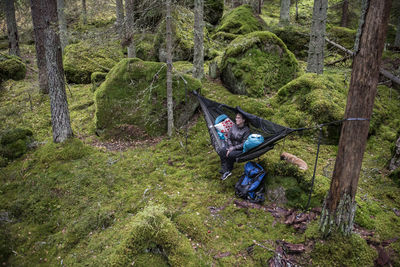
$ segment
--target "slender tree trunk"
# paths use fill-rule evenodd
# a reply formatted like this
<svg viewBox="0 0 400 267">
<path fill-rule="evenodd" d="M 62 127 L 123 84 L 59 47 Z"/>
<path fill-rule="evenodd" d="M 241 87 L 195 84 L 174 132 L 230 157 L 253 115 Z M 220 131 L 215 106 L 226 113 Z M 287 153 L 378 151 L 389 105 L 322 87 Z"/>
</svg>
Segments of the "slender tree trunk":
<svg viewBox="0 0 400 267">
<path fill-rule="evenodd" d="M 394 47 L 400 48 L 400 15 L 398 18 L 397 28 L 395 40 L 394 45 Z"/>
<path fill-rule="evenodd" d="M 309 46 L 307 64 L 307 72 L 322 74 L 324 65 L 324 54 L 325 38 L 326 24 L 328 1 L 326 0 L 314 0 L 313 16 L 311 29 Z"/>
<path fill-rule="evenodd" d="M 116 0 L 116 27 L 118 32 L 120 36 L 121 39 L 123 31 L 124 19 L 124 9 L 123 0 Z"/>
<path fill-rule="evenodd" d="M 83 24 L 87 24 L 87 15 L 86 0 L 82 0 L 81 2 L 82 6 L 82 12 L 81 14 L 82 18 L 82 22 Z"/>
<path fill-rule="evenodd" d="M 4 9 L 6 17 L 7 29 L 8 33 L 9 49 L 9 54 L 12 55 L 20 56 L 19 41 L 19 39 L 17 25 L 15 17 L 15 11 L 14 0 L 2 0 L 6 2 L 4 2 Z"/>
<path fill-rule="evenodd" d="M 134 40 L 135 24 L 135 18 L 134 14 L 135 4 L 135 0 L 126 0 L 126 17 L 125 30 L 124 28 L 125 34 L 125 42 L 127 45 L 128 54 L 128 58 L 132 58 L 136 57 L 136 48 Z"/>
<path fill-rule="evenodd" d="M 195 0 L 195 4 L 194 33 L 194 61 L 193 59 L 194 66 L 193 77 L 200 79 L 202 79 L 204 75 L 204 54 L 203 37 L 204 39 L 203 26 L 204 22 L 203 17 L 204 0 Z"/>
<path fill-rule="evenodd" d="M 65 14 L 65 4 L 64 0 L 57 0 L 57 8 L 59 25 L 60 33 L 60 37 L 62 52 L 64 52 L 64 48 L 68 45 L 68 39 L 67 24 Z"/>
<path fill-rule="evenodd" d="M 326 237 L 332 232 L 340 232 L 347 234 L 351 233 L 356 207 L 355 197 L 364 153 L 369 129 L 369 120 L 372 113 L 379 75 L 379 68 L 385 40 L 388 21 L 391 4 L 391 0 L 369 0 L 364 26 L 361 29 L 360 45 L 353 60 L 353 66 L 345 114 L 345 118 L 360 118 L 365 120 L 353 120 L 345 121 L 342 127 L 337 156 L 330 188 L 327 196 L 324 202 L 321 216 L 320 229 Z"/>
<path fill-rule="evenodd" d="M 167 132 L 168 136 L 172 136 L 174 127 L 173 110 L 173 100 L 172 77 L 172 31 L 171 22 L 172 18 L 171 13 L 171 0 L 166 0 L 166 53 L 167 75 L 166 74 L 167 81 L 167 109 L 168 125 Z"/>
<path fill-rule="evenodd" d="M 264 0 L 258 0 L 258 12 L 256 12 L 260 15 L 262 11 L 261 12 L 263 1 Z"/>
<path fill-rule="evenodd" d="M 296 8 L 295 15 L 295 20 L 298 21 L 298 17 L 299 19 L 298 14 L 298 4 L 299 0 L 296 0 L 295 3 L 295 10 Z"/>
<path fill-rule="evenodd" d="M 349 4 L 348 0 L 343 0 L 342 9 L 341 26 L 342 27 L 348 27 L 348 18 L 349 8 Z"/>
<path fill-rule="evenodd" d="M 43 2 L 31 0 L 31 8 L 32 18 L 34 33 L 35 41 L 36 55 L 38 70 L 39 89 L 40 93 L 45 94 L 49 94 L 49 88 L 47 74 L 46 69 L 45 50 L 44 37 L 44 33 L 45 21 L 42 15 L 45 12 L 46 8 L 45 6 L 42 6 Z"/>
<path fill-rule="evenodd" d="M 281 0 L 280 13 L 280 19 L 279 23 L 283 25 L 289 24 L 290 22 L 290 0 Z"/>
</svg>

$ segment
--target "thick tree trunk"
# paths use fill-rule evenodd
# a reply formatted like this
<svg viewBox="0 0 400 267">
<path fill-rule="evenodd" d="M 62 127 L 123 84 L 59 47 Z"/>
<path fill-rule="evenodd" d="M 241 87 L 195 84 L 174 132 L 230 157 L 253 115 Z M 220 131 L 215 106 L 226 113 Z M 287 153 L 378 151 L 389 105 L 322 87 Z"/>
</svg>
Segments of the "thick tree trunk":
<svg viewBox="0 0 400 267">
<path fill-rule="evenodd" d="M 8 33 L 9 49 L 9 54 L 12 55 L 20 56 L 19 40 L 18 33 L 17 25 L 15 17 L 15 11 L 14 0 L 5 0 L 4 5 L 4 9 L 6 17 L 7 29 Z"/>
<path fill-rule="evenodd" d="M 46 11 L 46 6 L 42 6 L 43 3 L 41 1 L 37 1 L 31 0 L 31 8 L 32 18 L 34 33 L 35 41 L 36 55 L 38 70 L 39 89 L 40 93 L 45 94 L 49 94 L 49 88 L 46 69 L 45 50 L 44 37 L 44 33 L 45 21 L 42 15 Z"/>
<path fill-rule="evenodd" d="M 348 20 L 349 8 L 349 4 L 348 0 L 343 0 L 342 7 L 342 12 L 341 23 L 341 27 L 348 27 Z"/>
<path fill-rule="evenodd" d="M 68 45 L 68 40 L 67 23 L 65 15 L 65 4 L 64 0 L 57 0 L 57 8 L 59 25 L 60 33 L 60 38 L 62 51 L 64 52 L 64 48 Z"/>
<path fill-rule="evenodd" d="M 125 42 L 127 46 L 128 54 L 128 58 L 132 58 L 136 57 L 136 48 L 134 40 L 135 20 L 134 12 L 135 6 L 135 0 L 126 0 L 126 17 L 125 30 L 124 28 L 125 34 Z"/>
<path fill-rule="evenodd" d="M 289 24 L 290 20 L 290 0 L 281 0 L 280 13 L 280 19 L 279 23 L 283 25 L 288 24 Z"/>
<path fill-rule="evenodd" d="M 87 24 L 87 13 L 86 0 L 82 0 L 81 2 L 82 6 L 82 10 L 81 13 L 82 11 L 81 15 L 82 21 L 83 24 Z"/>
<path fill-rule="evenodd" d="M 324 54 L 325 38 L 326 24 L 328 1 L 326 0 L 314 0 L 313 16 L 311 29 L 309 46 L 307 64 L 307 72 L 322 74 L 324 65 Z"/>
<path fill-rule="evenodd" d="M 394 47 L 400 48 L 400 17 L 399 15 L 397 26 L 396 36 L 395 38 Z"/>
<path fill-rule="evenodd" d="M 356 206 L 355 197 L 364 153 L 369 129 L 369 120 L 371 116 L 378 82 L 380 62 L 383 50 L 391 3 L 391 0 L 369 0 L 369 5 L 363 27 L 360 41 L 359 50 L 354 58 L 352 73 L 345 114 L 345 118 L 360 118 L 365 120 L 350 120 L 343 123 L 335 166 L 329 192 L 324 202 L 323 209 L 321 216 L 320 229 L 323 233 L 326 236 L 335 231 L 339 231 L 345 234 L 349 234 L 352 229 Z"/>
<path fill-rule="evenodd" d="M 194 65 L 193 77 L 200 79 L 202 79 L 204 75 L 204 49 L 203 40 L 204 36 L 203 29 L 204 22 L 203 17 L 204 0 L 195 0 L 195 7 L 194 30 L 194 57 L 193 61 Z"/>
<path fill-rule="evenodd" d="M 166 0 L 166 48 L 167 78 L 167 109 L 168 125 L 167 132 L 168 136 L 172 136 L 173 132 L 174 125 L 173 114 L 173 101 L 172 78 L 172 35 L 171 18 L 172 20 L 171 13 L 171 0 Z"/>
</svg>

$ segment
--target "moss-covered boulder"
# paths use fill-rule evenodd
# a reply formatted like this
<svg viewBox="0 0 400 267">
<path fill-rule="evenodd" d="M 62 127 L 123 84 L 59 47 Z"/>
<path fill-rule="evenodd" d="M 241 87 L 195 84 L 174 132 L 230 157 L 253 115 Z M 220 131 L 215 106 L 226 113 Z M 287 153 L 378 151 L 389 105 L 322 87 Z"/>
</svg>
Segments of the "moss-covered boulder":
<svg viewBox="0 0 400 267">
<path fill-rule="evenodd" d="M 256 31 L 261 31 L 266 29 L 266 25 L 260 20 L 255 17 L 253 13 L 251 5 L 242 5 L 230 11 L 223 16 L 220 23 L 215 32 L 212 38 L 215 39 L 221 39 L 225 38 L 226 40 L 233 39 L 233 36 L 236 37 L 239 35 L 247 34 Z"/>
<path fill-rule="evenodd" d="M 254 32 L 239 37 L 233 40 L 225 52 L 221 62 L 221 78 L 226 87 L 232 92 L 238 94 L 246 94 L 250 96 L 258 97 L 276 91 L 281 87 L 296 77 L 299 68 L 298 63 L 292 52 L 290 52 L 282 41 L 275 34 L 265 31 L 260 32 Z"/>
<path fill-rule="evenodd" d="M 4 54 L 0 55 L 0 83 L 7 80 L 11 79 L 16 80 L 21 80 L 25 78 L 26 72 L 26 68 L 25 64 L 21 61 L 21 59 L 15 56 L 11 56 L 3 55 Z"/>
<path fill-rule="evenodd" d="M 194 21 L 194 13 L 190 10 L 185 7 L 176 5 L 172 13 L 172 25 L 171 25 L 173 33 L 172 35 L 173 57 L 173 61 L 187 61 L 193 59 L 194 39 L 194 33 L 193 29 Z M 158 61 L 165 62 L 166 60 L 166 31 L 165 20 L 159 25 L 157 33 L 154 42 L 154 46 L 156 53 Z M 210 44 L 206 37 L 204 40 L 204 49 L 205 57 L 208 58 Z M 208 30 L 204 27 L 204 36 L 208 35 Z"/>
<path fill-rule="evenodd" d="M 154 42 L 155 34 L 151 34 L 143 33 L 145 34 L 141 34 L 135 35 L 136 49 L 136 57 L 146 61 L 155 61 L 157 60 L 156 53 L 154 46 Z"/>
<path fill-rule="evenodd" d="M 108 73 L 102 72 L 93 72 L 91 75 L 92 91 L 94 92 L 105 79 L 107 74 Z"/>
<path fill-rule="evenodd" d="M 278 24 L 270 29 L 270 31 L 277 35 L 285 44 L 290 51 L 295 54 L 298 59 L 306 59 L 308 55 L 309 33 L 309 28 L 302 27 L 293 25 L 282 26 Z"/>
<path fill-rule="evenodd" d="M 81 42 L 69 45 L 65 48 L 65 52 L 63 60 L 65 74 L 68 82 L 82 84 L 82 83 L 87 84 L 91 82 L 91 74 L 94 72 L 107 72 L 117 63 L 123 58 L 123 52 L 118 42 L 112 42 L 105 44 L 100 44 L 87 41 L 81 41 Z"/>
<path fill-rule="evenodd" d="M 29 144 L 33 141 L 33 133 L 27 129 L 17 128 L 8 131 L 4 133 L 0 137 L 0 155 L 5 158 L 12 160 L 17 158 L 21 156 L 27 152 Z"/>
<path fill-rule="evenodd" d="M 97 90 L 95 94 L 96 112 L 95 114 L 96 126 L 99 130 L 106 130 L 106 132 L 118 131 L 118 129 L 126 128 L 130 125 L 135 127 L 136 138 L 144 137 L 146 133 L 151 136 L 156 136 L 166 133 L 167 127 L 166 86 L 166 67 L 164 63 L 143 61 L 137 58 L 132 59 L 125 59 L 118 63 L 108 74 L 105 81 Z M 188 84 L 187 86 L 188 92 L 201 88 L 201 82 L 188 75 L 173 74 L 173 80 L 174 116 L 175 126 L 180 127 L 189 119 L 195 110 L 198 104 L 196 100 L 192 97 L 188 97 L 188 101 L 185 105 L 185 85 L 181 78 L 184 77 Z"/>
<path fill-rule="evenodd" d="M 355 30 L 343 27 L 334 26 L 328 29 L 328 36 L 335 42 L 346 48 L 351 50 L 354 48 L 354 44 L 357 31 Z"/>
<path fill-rule="evenodd" d="M 286 124 L 293 128 L 298 127 L 302 127 L 329 122 L 343 119 L 345 109 L 347 93 L 346 87 L 344 83 L 344 77 L 340 75 L 330 74 L 325 74 L 319 75 L 312 73 L 307 73 L 283 86 L 273 98 L 271 102 L 278 112 L 275 116 L 284 118 Z M 340 127 L 336 126 L 323 128 L 329 138 L 333 140 L 337 140 L 340 133 Z"/>
<path fill-rule="evenodd" d="M 142 211 L 135 215 L 126 227 L 126 237 L 117 248 L 115 254 L 112 255 L 109 261 L 111 266 L 125 266 L 129 265 L 133 262 L 138 266 L 149 266 L 149 263 L 156 264 L 151 266 L 198 266 L 199 260 L 196 256 L 188 239 L 178 231 L 174 224 L 166 215 L 166 209 L 160 206 L 148 206 Z"/>
</svg>

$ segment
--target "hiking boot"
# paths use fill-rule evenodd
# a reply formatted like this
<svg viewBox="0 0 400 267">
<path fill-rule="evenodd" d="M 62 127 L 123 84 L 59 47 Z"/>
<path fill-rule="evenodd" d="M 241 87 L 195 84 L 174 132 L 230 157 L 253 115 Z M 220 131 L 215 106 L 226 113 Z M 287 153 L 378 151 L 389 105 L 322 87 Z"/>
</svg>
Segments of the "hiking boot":
<svg viewBox="0 0 400 267">
<path fill-rule="evenodd" d="M 224 173 L 221 178 L 222 181 L 226 180 L 232 173 L 229 171 L 228 171 Z"/>
</svg>

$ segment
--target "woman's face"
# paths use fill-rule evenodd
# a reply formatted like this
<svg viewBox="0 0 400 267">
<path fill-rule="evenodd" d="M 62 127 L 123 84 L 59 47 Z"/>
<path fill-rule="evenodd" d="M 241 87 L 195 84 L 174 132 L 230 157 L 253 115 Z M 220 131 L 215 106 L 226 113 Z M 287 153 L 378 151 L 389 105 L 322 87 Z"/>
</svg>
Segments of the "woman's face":
<svg viewBox="0 0 400 267">
<path fill-rule="evenodd" d="M 236 123 L 239 127 L 242 127 L 244 124 L 245 120 L 243 118 L 241 114 L 237 114 L 235 119 Z"/>
</svg>

